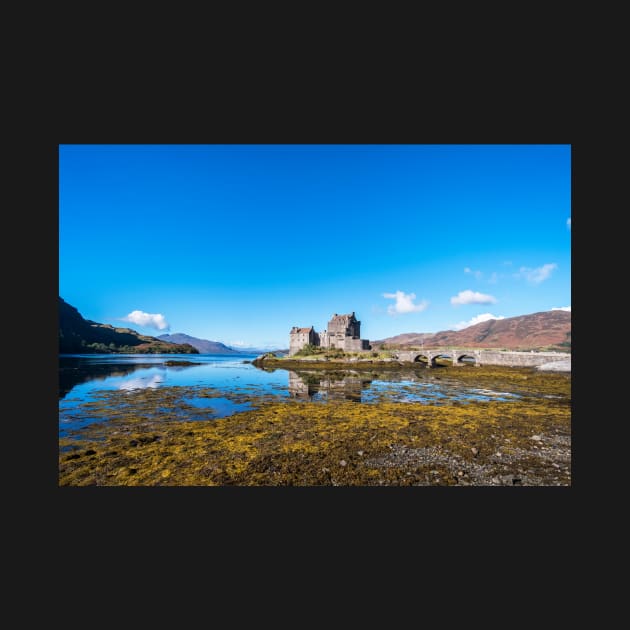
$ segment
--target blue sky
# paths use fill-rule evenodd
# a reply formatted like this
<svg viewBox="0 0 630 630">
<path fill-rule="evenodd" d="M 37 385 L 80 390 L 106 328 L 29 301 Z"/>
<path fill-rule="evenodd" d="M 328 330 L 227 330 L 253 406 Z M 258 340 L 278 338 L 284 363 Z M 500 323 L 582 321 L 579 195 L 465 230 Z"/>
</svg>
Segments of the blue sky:
<svg viewBox="0 0 630 630">
<path fill-rule="evenodd" d="M 406 332 L 432 332 L 455 329 L 490 316 L 507 317 L 571 306 L 571 145 L 59 145 L 59 294 L 86 318 L 155 335 L 180 332 L 233 345 L 288 347 L 288 331 L 294 324 L 323 330 L 332 314 L 354 312 L 362 322 L 362 336 L 374 340 Z"/>
</svg>

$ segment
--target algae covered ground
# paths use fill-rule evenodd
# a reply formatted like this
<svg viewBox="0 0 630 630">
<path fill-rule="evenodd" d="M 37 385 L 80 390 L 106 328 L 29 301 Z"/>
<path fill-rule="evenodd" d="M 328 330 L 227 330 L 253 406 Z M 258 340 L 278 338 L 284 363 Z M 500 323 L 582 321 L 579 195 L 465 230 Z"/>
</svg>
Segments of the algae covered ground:
<svg viewBox="0 0 630 630">
<path fill-rule="evenodd" d="M 382 396 L 369 403 L 347 400 L 307 401 L 243 391 L 230 397 L 231 402 L 247 409 L 222 418 L 212 417 L 214 403 L 225 399 L 226 393 L 210 387 L 163 387 L 124 391 L 102 391 L 94 401 L 83 403 L 80 410 L 92 423 L 59 439 L 59 485 L 215 486 L 228 485 L 366 486 L 413 485 L 486 486 L 571 485 L 571 375 L 566 373 L 541 373 L 532 368 L 464 367 L 423 368 L 431 377 L 483 390 L 513 394 L 509 399 L 464 401 L 447 397 L 436 404 L 392 401 Z"/>
</svg>

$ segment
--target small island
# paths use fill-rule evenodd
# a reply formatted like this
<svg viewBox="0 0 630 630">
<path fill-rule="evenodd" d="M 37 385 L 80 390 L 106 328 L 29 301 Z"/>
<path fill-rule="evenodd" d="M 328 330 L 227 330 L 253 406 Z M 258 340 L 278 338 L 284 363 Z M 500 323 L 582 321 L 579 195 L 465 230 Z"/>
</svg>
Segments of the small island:
<svg viewBox="0 0 630 630">
<path fill-rule="evenodd" d="M 344 315 L 334 314 L 328 324 L 328 330 L 318 334 L 314 327 L 292 327 L 289 335 L 290 339 L 288 356 L 279 356 L 271 352 L 260 355 L 252 362 L 255 366 L 267 369 L 281 368 L 290 369 L 318 368 L 322 369 L 339 368 L 369 368 L 376 364 L 381 368 L 420 367 L 473 366 L 534 367 L 542 371 L 571 371 L 571 353 L 539 348 L 530 350 L 483 347 L 471 347 L 469 343 L 462 346 L 442 345 L 385 347 L 383 343 L 370 345 L 369 340 L 360 338 L 360 323 L 353 313 Z M 536 318 L 537 314 L 530 316 Z"/>
</svg>

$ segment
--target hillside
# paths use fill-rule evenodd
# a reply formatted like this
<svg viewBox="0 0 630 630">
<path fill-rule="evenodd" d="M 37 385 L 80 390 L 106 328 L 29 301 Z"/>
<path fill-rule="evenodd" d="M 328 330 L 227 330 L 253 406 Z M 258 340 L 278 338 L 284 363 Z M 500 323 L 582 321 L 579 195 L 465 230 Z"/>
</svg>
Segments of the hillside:
<svg viewBox="0 0 630 630">
<path fill-rule="evenodd" d="M 381 340 L 371 342 L 373 347 L 384 345 L 406 347 L 424 345 L 425 348 L 449 346 L 488 348 L 503 348 L 513 350 L 521 350 L 544 349 L 571 352 L 571 313 L 566 311 L 547 311 L 497 320 L 489 320 L 458 331 L 447 330 L 435 333 L 405 333 Z"/>
<path fill-rule="evenodd" d="M 128 328 L 114 328 L 113 326 L 84 319 L 75 307 L 71 306 L 59 297 L 58 307 L 59 329 L 59 354 L 86 353 L 187 353 L 194 354 L 198 353 L 197 349 L 188 344 L 172 344 L 166 343 L 154 337 L 142 335 Z"/>
<path fill-rule="evenodd" d="M 189 344 L 195 348 L 201 353 L 208 354 L 241 354 L 241 352 L 230 347 L 220 342 L 207 340 L 198 338 L 182 333 L 176 333 L 172 334 L 167 334 L 159 335 L 157 339 L 170 343 L 182 344 L 185 343 Z"/>
</svg>

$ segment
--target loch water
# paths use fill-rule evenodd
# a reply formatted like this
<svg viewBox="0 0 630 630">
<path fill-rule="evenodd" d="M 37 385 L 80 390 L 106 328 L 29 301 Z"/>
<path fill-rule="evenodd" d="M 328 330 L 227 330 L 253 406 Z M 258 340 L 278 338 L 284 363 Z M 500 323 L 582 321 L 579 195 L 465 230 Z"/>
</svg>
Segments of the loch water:
<svg viewBox="0 0 630 630">
<path fill-rule="evenodd" d="M 258 399 L 298 400 L 307 403 L 330 403 L 341 400 L 365 404 L 381 402 L 421 402 L 435 404 L 445 401 L 513 400 L 519 394 L 507 392 L 498 392 L 464 385 L 452 378 L 440 378 L 438 369 L 428 369 L 417 366 L 413 369 L 384 370 L 375 365 L 371 369 L 336 370 L 306 369 L 302 370 L 262 369 L 251 364 L 256 355 L 176 354 L 92 354 L 88 355 L 60 355 L 59 360 L 59 420 L 60 436 L 86 425 L 88 414 L 83 415 L 81 409 L 96 399 L 104 391 L 132 392 L 148 388 L 179 387 L 188 388 L 191 393 L 187 401 L 193 407 L 212 406 L 212 413 L 202 415 L 205 420 L 227 416 L 254 408 Z M 194 396 L 195 389 L 210 388 L 221 393 L 210 400 Z M 169 361 L 187 361 L 193 365 L 165 365 Z M 181 419 L 196 420 L 193 415 L 182 414 Z"/>
</svg>

